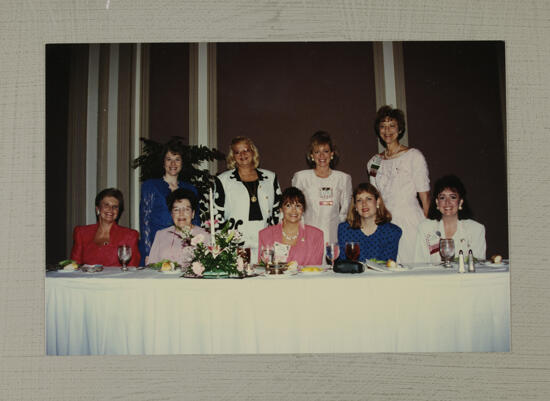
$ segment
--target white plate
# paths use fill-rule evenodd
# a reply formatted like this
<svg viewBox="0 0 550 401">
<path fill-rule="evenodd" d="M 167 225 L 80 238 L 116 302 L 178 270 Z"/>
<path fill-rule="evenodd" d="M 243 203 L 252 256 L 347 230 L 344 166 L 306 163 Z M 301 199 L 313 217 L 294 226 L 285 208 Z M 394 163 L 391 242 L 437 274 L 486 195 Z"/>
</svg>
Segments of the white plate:
<svg viewBox="0 0 550 401">
<path fill-rule="evenodd" d="M 328 270 L 324 270 L 324 269 L 320 271 L 306 271 L 300 270 L 301 273 L 309 275 L 321 274 L 326 272 Z"/>
<path fill-rule="evenodd" d="M 373 270 L 381 272 L 390 272 L 391 270 L 389 269 L 384 265 L 373 262 L 369 260 L 368 260 L 364 263 L 365 267 L 366 265 L 365 270 L 367 270 L 367 267 Z"/>
<path fill-rule="evenodd" d="M 504 261 L 501 263 L 495 263 L 488 261 L 486 263 L 485 261 L 485 266 L 492 267 L 502 267 L 508 265 L 508 263 Z"/>
<path fill-rule="evenodd" d="M 66 273 L 77 272 L 80 270 L 73 270 L 75 269 L 68 270 L 60 269 L 55 272 L 62 273 Z"/>
<path fill-rule="evenodd" d="M 183 274 L 183 272 L 179 270 L 173 271 L 164 271 L 158 270 L 159 273 L 168 274 Z"/>
</svg>

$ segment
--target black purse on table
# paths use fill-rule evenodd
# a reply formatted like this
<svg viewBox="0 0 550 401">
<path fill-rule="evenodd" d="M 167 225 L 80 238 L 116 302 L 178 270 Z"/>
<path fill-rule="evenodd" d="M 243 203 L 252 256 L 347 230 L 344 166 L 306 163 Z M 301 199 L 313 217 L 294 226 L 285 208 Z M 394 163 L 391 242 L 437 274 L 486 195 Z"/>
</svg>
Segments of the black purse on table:
<svg viewBox="0 0 550 401">
<path fill-rule="evenodd" d="M 353 261 L 349 260 L 337 260 L 334 264 L 333 271 L 337 273 L 363 273 L 364 271 L 364 265 L 358 262 Z"/>
</svg>

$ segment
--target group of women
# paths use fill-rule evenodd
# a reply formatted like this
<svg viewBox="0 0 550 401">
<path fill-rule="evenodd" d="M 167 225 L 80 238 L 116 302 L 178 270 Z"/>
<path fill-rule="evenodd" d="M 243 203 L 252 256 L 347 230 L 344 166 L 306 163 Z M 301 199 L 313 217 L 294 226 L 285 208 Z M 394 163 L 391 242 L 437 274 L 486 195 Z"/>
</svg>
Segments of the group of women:
<svg viewBox="0 0 550 401">
<path fill-rule="evenodd" d="M 301 265 L 322 264 L 326 243 L 338 243 L 343 250 L 347 242 L 357 242 L 360 246 L 359 260 L 374 259 L 383 260 L 392 259 L 401 262 L 439 262 L 439 238 L 454 238 L 457 252 L 471 249 L 476 258 L 485 259 L 485 231 L 483 225 L 472 220 L 464 186 L 455 175 L 443 176 L 435 184 L 431 203 L 427 163 L 419 150 L 398 143 L 405 133 L 405 119 L 402 110 L 384 106 L 378 110 L 373 128 L 385 151 L 373 156 L 367 163 L 368 182 L 361 183 L 352 190 L 351 175 L 334 169 L 338 161 L 338 152 L 328 132 L 319 131 L 311 137 L 306 159 L 310 168 L 294 173 L 291 186 L 282 192 L 275 172 L 259 168 L 260 156 L 257 148 L 249 138 L 237 137 L 232 140 L 227 158 L 228 170 L 215 177 L 213 210 L 217 228 L 227 223 L 242 234 L 244 246 L 251 249 L 251 255 L 263 259 L 265 249 L 272 251 L 277 262 L 294 261 Z M 108 265 L 119 265 L 115 251 L 122 242 L 132 246 L 132 265 L 145 265 L 167 259 L 186 265 L 192 258 L 187 236 L 182 231 L 210 238 L 200 226 L 197 189 L 178 179 L 182 166 L 182 152 L 170 143 L 164 150 L 164 174 L 162 178 L 147 180 L 142 185 L 140 208 L 140 241 L 138 232 L 116 225 L 124 207 L 121 191 L 111 188 L 100 192 L 96 198 L 97 224 L 75 227 L 71 258 L 79 263 L 98 263 Z"/>
</svg>

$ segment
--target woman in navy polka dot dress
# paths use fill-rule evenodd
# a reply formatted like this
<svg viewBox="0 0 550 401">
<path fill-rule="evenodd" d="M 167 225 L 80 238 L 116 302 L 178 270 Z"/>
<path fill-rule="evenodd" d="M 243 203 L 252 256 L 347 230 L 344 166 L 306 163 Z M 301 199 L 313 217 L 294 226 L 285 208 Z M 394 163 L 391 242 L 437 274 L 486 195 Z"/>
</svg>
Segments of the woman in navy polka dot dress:
<svg viewBox="0 0 550 401">
<path fill-rule="evenodd" d="M 345 259 L 345 248 L 346 242 L 358 242 L 360 246 L 360 254 L 359 261 L 363 262 L 368 259 L 387 260 L 389 259 L 396 260 L 398 251 L 398 247 L 402 232 L 401 228 L 391 223 L 391 214 L 385 207 L 381 196 L 377 189 L 370 183 L 360 183 L 353 193 L 352 199 L 347 218 L 347 221 L 340 223 L 338 227 L 338 238 L 339 246 L 342 251 L 340 255 L 340 259 Z"/>
</svg>

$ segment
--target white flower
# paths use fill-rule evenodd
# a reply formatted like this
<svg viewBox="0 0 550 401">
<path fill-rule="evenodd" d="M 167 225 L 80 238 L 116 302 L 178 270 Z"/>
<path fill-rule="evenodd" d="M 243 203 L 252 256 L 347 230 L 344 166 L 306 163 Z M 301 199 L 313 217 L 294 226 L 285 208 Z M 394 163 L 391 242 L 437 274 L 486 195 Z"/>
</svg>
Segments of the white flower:
<svg viewBox="0 0 550 401">
<path fill-rule="evenodd" d="M 220 246 L 216 244 L 216 245 L 208 247 L 209 252 L 212 254 L 215 259 L 222 251 L 221 247 Z"/>
<path fill-rule="evenodd" d="M 241 272 L 244 270 L 244 261 L 240 255 L 237 259 L 237 269 L 240 273 Z"/>
<path fill-rule="evenodd" d="M 196 245 L 204 242 L 204 238 L 203 234 L 199 234 L 192 238 L 191 243 L 192 246 L 196 246 Z"/>
<path fill-rule="evenodd" d="M 201 276 L 205 269 L 204 265 L 200 262 L 193 262 L 191 266 L 193 273 L 198 276 Z"/>
</svg>

